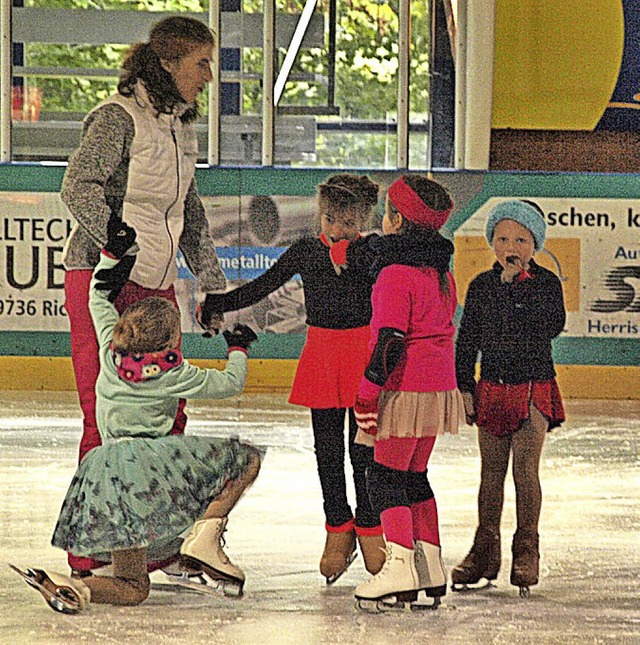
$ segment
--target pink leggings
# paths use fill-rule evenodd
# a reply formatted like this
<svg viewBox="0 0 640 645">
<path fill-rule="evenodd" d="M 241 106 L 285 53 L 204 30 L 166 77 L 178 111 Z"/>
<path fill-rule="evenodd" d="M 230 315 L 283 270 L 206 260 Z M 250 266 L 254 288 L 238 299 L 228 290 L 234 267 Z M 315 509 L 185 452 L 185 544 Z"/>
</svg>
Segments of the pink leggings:
<svg viewBox="0 0 640 645">
<path fill-rule="evenodd" d="M 437 508 L 435 497 L 431 498 L 408 506 L 397 506 L 384 510 L 381 514 L 381 521 L 386 540 L 412 549 L 414 540 L 424 541 L 440 546 Z M 429 459 L 435 443 L 435 437 L 410 438 L 391 437 L 387 439 L 376 441 L 374 449 L 374 461 L 390 469 L 403 472 L 426 473 Z"/>
<path fill-rule="evenodd" d="M 101 441 L 96 422 L 95 405 L 95 386 L 99 371 L 99 352 L 95 331 L 88 306 L 89 288 L 93 270 L 70 270 L 65 272 L 65 308 L 68 314 L 71 331 L 71 353 L 80 405 L 83 413 L 83 432 L 79 449 L 79 462 L 93 448 L 100 445 Z M 147 289 L 129 280 L 124 286 L 114 304 L 119 313 L 123 312 L 128 306 L 147 297 L 154 296 L 166 298 L 177 306 L 174 289 L 160 290 Z M 184 411 L 185 401 L 181 399 L 172 434 L 183 434 L 187 419 Z M 72 568 L 81 569 L 95 568 L 97 562 L 87 558 L 80 558 L 69 554 L 69 563 Z"/>
</svg>

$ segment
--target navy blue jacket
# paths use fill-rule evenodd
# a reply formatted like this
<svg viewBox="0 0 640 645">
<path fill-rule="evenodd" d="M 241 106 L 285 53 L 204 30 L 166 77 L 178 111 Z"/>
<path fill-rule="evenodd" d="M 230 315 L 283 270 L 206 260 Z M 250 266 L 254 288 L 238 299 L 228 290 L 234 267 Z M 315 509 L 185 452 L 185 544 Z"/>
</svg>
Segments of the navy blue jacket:
<svg viewBox="0 0 640 645">
<path fill-rule="evenodd" d="M 532 278 L 507 284 L 501 282 L 502 266 L 496 262 L 491 270 L 481 273 L 470 283 L 465 300 L 464 310 L 456 343 L 456 375 L 460 392 L 476 393 L 475 366 L 480 352 L 480 378 L 496 383 L 518 384 L 536 380 L 547 380 L 555 377 L 551 341 L 562 332 L 566 321 L 563 293 L 560 281 L 554 273 L 538 265 L 532 259 L 530 271 Z"/>
</svg>

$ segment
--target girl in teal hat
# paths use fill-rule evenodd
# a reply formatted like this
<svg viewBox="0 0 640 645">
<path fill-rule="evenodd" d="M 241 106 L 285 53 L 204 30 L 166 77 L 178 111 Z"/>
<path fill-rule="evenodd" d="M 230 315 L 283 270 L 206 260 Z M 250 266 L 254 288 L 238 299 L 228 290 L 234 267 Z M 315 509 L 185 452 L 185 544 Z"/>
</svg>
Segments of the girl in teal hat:
<svg viewBox="0 0 640 645">
<path fill-rule="evenodd" d="M 481 481 L 478 499 L 478 526 L 471 551 L 452 572 L 453 590 L 462 590 L 485 579 L 488 583 L 497 578 L 501 562 L 500 525 L 504 495 L 504 482 L 511 454 L 516 494 L 517 529 L 513 538 L 511 584 L 520 587 L 521 596 L 528 595 L 529 587 L 538 583 L 539 564 L 538 527 L 542 498 L 539 477 L 539 464 L 546 431 L 563 423 L 564 413 L 552 356 L 552 340 L 562 332 L 566 318 L 561 283 L 557 276 L 534 261 L 534 254 L 542 249 L 545 243 L 546 223 L 542 211 L 535 203 L 523 200 L 509 200 L 499 204 L 490 211 L 486 227 L 486 237 L 496 256 L 496 261 L 491 269 L 480 274 L 469 284 L 456 346 L 456 372 L 458 385 L 464 399 L 467 423 L 478 425 L 478 440 L 481 457 Z M 476 384 L 475 365 L 480 353 L 480 380 Z"/>
</svg>

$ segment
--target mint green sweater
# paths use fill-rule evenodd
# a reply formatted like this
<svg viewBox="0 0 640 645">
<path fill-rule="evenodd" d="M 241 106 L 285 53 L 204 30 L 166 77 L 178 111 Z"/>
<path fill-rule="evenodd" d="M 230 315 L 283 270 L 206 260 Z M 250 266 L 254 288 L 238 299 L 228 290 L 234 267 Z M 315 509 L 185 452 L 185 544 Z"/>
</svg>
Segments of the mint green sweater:
<svg viewBox="0 0 640 645">
<path fill-rule="evenodd" d="M 104 444 L 122 438 L 138 436 L 157 437 L 169 435 L 173 426 L 178 406 L 179 399 L 223 399 L 239 394 L 243 390 L 247 374 L 247 357 L 243 351 L 231 351 L 225 370 L 199 368 L 184 360 L 181 365 L 143 382 L 128 382 L 119 377 L 110 348 L 114 327 L 120 316 L 107 297 L 108 292 L 95 290 L 95 276 L 91 284 L 89 305 L 99 345 L 100 372 L 96 385 L 96 409 L 97 425 Z M 118 261 L 102 253 L 96 270 L 113 267 Z"/>
</svg>

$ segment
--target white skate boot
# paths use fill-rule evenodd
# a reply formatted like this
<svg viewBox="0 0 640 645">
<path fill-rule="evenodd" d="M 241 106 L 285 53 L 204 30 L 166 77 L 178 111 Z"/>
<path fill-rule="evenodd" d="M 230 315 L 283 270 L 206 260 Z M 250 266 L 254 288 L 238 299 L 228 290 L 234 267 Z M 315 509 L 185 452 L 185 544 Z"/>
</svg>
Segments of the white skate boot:
<svg viewBox="0 0 640 645">
<path fill-rule="evenodd" d="M 418 576 L 419 586 L 419 591 L 424 591 L 427 597 L 433 598 L 433 604 L 416 604 L 411 607 L 414 609 L 436 609 L 440 604 L 440 598 L 446 594 L 447 575 L 441 556 L 441 548 L 433 544 L 419 540 L 414 544 L 414 550 L 415 564 Z"/>
<path fill-rule="evenodd" d="M 73 578 L 53 572 L 48 573 L 43 570 L 30 568 L 24 571 L 9 563 L 10 568 L 21 576 L 28 584 L 39 592 L 53 610 L 68 614 L 74 614 L 86 608 L 91 598 L 91 592 L 89 588 L 82 580 Z"/>
<path fill-rule="evenodd" d="M 220 581 L 225 595 L 241 596 L 245 579 L 244 571 L 230 561 L 223 549 L 224 542 L 223 535 L 227 522 L 227 517 L 198 520 L 195 524 L 179 550 L 185 565 L 194 569 L 202 569 L 213 581 Z"/>
<path fill-rule="evenodd" d="M 416 601 L 418 592 L 418 576 L 415 565 L 413 549 L 408 549 L 396 543 L 388 542 L 386 546 L 386 558 L 382 570 L 368 581 L 357 586 L 355 591 L 356 607 L 362 610 L 377 613 L 389 610 L 401 610 L 406 608 L 405 602 Z"/>
</svg>

